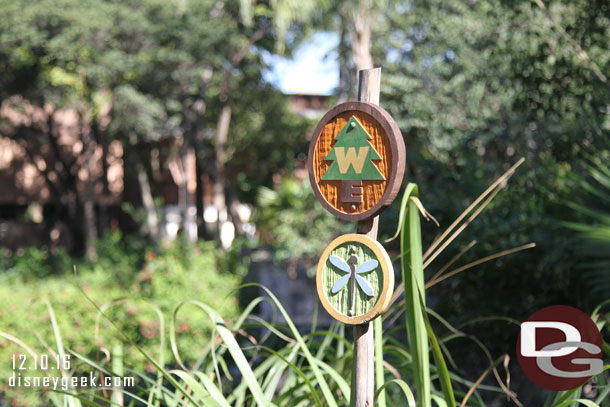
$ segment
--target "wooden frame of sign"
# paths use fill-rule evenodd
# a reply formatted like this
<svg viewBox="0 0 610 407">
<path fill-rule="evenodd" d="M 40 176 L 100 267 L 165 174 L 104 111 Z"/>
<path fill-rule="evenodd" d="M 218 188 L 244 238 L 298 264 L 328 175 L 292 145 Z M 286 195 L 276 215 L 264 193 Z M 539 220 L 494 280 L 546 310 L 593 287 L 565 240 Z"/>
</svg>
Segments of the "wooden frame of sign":
<svg viewBox="0 0 610 407">
<path fill-rule="evenodd" d="M 331 213 L 341 219 L 351 221 L 359 221 L 370 218 L 378 214 L 393 201 L 400 189 L 405 169 L 406 152 L 403 137 L 397 125 L 388 112 L 375 104 L 364 102 L 347 102 L 338 105 L 325 114 L 315 129 L 310 145 L 307 166 L 313 190 L 321 204 Z"/>
<path fill-rule="evenodd" d="M 346 324 L 364 324 L 379 316 L 389 306 L 394 288 L 394 273 L 391 261 L 386 251 L 380 243 L 365 235 L 359 234 L 345 234 L 332 241 L 321 256 L 317 268 L 316 281 L 318 296 L 325 310 L 334 318 Z M 352 281 L 350 286 L 350 280 L 363 277 L 367 280 L 363 282 Z M 353 315 L 349 315 L 351 311 L 355 311 Z M 368 295 L 365 290 L 371 290 Z M 352 275 L 359 275 L 352 279 Z M 351 272 L 347 270 L 351 266 Z M 361 272 L 358 268 L 364 268 Z"/>
</svg>

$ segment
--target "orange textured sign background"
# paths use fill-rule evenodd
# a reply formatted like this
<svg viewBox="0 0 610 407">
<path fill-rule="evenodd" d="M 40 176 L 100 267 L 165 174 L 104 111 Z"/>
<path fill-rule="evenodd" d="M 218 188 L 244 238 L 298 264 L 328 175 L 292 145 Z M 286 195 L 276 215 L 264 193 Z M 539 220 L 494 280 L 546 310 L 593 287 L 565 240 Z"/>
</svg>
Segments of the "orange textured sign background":
<svg viewBox="0 0 610 407">
<path fill-rule="evenodd" d="M 324 126 L 316 143 L 313 158 L 313 167 L 316 181 L 323 196 L 332 207 L 342 212 L 352 214 L 358 214 L 370 209 L 380 201 L 386 190 L 392 166 L 392 158 L 390 141 L 383 128 L 370 114 L 355 110 L 341 113 Z M 334 145 L 334 139 L 352 116 L 357 118 L 372 138 L 370 142 L 381 158 L 381 161 L 375 160 L 373 162 L 385 178 L 385 181 L 362 181 L 363 189 L 363 202 L 359 204 L 341 202 L 341 181 L 321 181 L 320 179 L 333 162 L 324 160 Z"/>
</svg>

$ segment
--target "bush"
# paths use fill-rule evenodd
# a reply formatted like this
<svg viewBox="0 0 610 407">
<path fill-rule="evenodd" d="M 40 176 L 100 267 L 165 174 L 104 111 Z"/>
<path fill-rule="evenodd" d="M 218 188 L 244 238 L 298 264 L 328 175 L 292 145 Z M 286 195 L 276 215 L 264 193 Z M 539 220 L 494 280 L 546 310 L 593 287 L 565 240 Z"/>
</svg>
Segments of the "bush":
<svg viewBox="0 0 610 407">
<path fill-rule="evenodd" d="M 275 257 L 281 264 L 297 259 L 314 261 L 327 244 L 336 236 L 353 230 L 353 226 L 347 223 L 343 223 L 329 213 L 318 203 L 308 180 L 301 180 L 290 178 L 286 178 L 274 189 L 262 187 L 259 191 L 255 220 L 261 243 L 271 245 L 275 250 Z"/>
<path fill-rule="evenodd" d="M 102 348 L 111 349 L 117 342 L 124 342 L 121 332 L 155 358 L 159 352 L 161 325 L 156 309 L 163 314 L 165 321 L 169 320 L 174 309 L 185 300 L 197 300 L 215 305 L 228 318 L 238 314 L 236 290 L 243 276 L 236 273 L 218 271 L 216 263 L 219 256 L 213 243 L 203 243 L 193 246 L 183 242 L 165 243 L 158 254 L 145 250 L 119 235 L 109 235 L 98 242 L 98 260 L 93 264 L 71 259 L 62 251 L 54 254 L 45 249 L 30 248 L 11 258 L 4 258 L 0 275 L 3 281 L 0 285 L 0 332 L 14 336 L 39 352 L 46 353 L 43 341 L 54 347 L 55 340 L 46 301 L 50 303 L 54 309 L 65 347 L 95 360 L 104 359 Z M 177 333 L 181 356 L 186 360 L 196 360 L 209 340 L 211 323 L 192 307 L 184 307 L 177 317 Z M 25 353 L 18 345 L 0 336 L 0 360 L 10 361 L 12 353 Z M 143 356 L 132 349 L 125 349 L 133 367 L 139 371 L 152 369 Z M 97 309 L 87 298 L 99 306 L 114 304 L 104 311 L 116 326 L 101 317 L 96 330 Z M 8 378 L 12 373 L 11 362 L 0 363 L 0 377 Z M 26 399 L 19 396 L 19 405 L 38 405 L 37 395 Z M 16 389 L 2 388 L 0 392 L 0 405 L 3 391 L 6 397 L 17 396 Z M 168 347 L 165 351 L 167 364 L 175 364 Z M 71 272 L 72 264 L 76 264 L 77 276 Z"/>
</svg>

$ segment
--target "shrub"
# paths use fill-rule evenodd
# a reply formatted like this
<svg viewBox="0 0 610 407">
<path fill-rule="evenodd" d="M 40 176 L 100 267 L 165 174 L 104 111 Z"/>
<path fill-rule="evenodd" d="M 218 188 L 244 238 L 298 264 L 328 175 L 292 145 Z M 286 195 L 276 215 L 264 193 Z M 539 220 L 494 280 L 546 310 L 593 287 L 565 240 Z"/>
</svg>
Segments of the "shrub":
<svg viewBox="0 0 610 407">
<path fill-rule="evenodd" d="M 30 248 L 9 260 L 5 259 L 0 275 L 3 280 L 0 286 L 0 331 L 18 338 L 31 347 L 46 354 L 43 341 L 53 346 L 55 342 L 46 301 L 53 305 L 65 347 L 95 360 L 105 357 L 101 349 L 110 349 L 122 339 L 114 328 L 103 318 L 99 318 L 99 328 L 95 329 L 98 311 L 87 297 L 100 306 L 107 305 L 106 313 L 116 324 L 120 331 L 151 355 L 158 355 L 162 327 L 156 311 L 160 311 L 167 321 L 171 316 L 171 312 L 183 301 L 196 300 L 214 304 L 226 315 L 233 317 L 238 313 L 236 290 L 242 278 L 241 274 L 217 271 L 216 261 L 219 256 L 213 243 L 203 243 L 193 246 L 181 242 L 165 243 L 158 254 L 138 249 L 119 235 L 110 235 L 98 242 L 98 260 L 93 264 L 71 259 L 61 252 L 55 255 L 43 249 Z M 196 360 L 207 343 L 211 324 L 197 311 L 186 307 L 180 314 L 177 326 L 181 355 L 188 360 Z M 23 353 L 23 349 L 0 336 L 0 360 L 9 361 L 13 353 Z M 143 371 L 151 368 L 142 355 L 128 348 L 124 351 L 129 355 L 134 368 Z M 8 362 L 0 364 L 0 377 L 9 377 L 12 373 L 12 365 Z M 4 390 L 7 396 L 15 396 L 14 389 L 2 388 L 0 392 L 0 401 Z M 20 405 L 38 405 L 35 398 L 24 401 L 19 399 Z M 71 263 L 76 265 L 77 275 L 71 273 Z M 176 362 L 166 357 L 167 364 L 172 365 Z M 52 268 L 54 264 L 63 264 L 59 269 Z"/>
</svg>

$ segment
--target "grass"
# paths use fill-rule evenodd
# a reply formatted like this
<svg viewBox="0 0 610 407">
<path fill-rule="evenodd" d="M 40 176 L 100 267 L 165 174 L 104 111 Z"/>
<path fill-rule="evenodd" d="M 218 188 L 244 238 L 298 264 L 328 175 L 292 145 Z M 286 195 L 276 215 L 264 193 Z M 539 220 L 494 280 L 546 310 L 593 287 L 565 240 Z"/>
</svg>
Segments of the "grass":
<svg viewBox="0 0 610 407">
<path fill-rule="evenodd" d="M 337 322 L 326 330 L 317 330 L 316 317 L 308 333 L 301 334 L 274 293 L 262 286 L 267 296 L 255 298 L 233 322 L 226 321 L 215 308 L 201 301 L 185 301 L 175 305 L 168 324 L 164 313 L 156 308 L 159 325 L 159 346 L 157 355 L 151 354 L 122 332 L 120 325 L 107 313 L 114 301 L 98 307 L 98 326 L 106 319 L 106 329 L 113 331 L 118 343 L 107 360 L 96 360 L 64 347 L 60 327 L 54 316 L 53 307 L 48 303 L 55 344 L 46 348 L 48 352 L 59 355 L 68 351 L 78 362 L 70 370 L 57 373 L 69 377 L 91 370 L 100 375 L 134 375 L 138 380 L 134 388 L 118 388 L 59 391 L 49 393 L 48 400 L 53 406 L 106 406 L 125 405 L 153 407 L 204 406 L 254 406 L 301 407 L 320 406 L 341 407 L 350 405 L 350 378 L 353 367 L 353 346 L 345 337 L 345 327 Z M 383 317 L 375 320 L 375 346 L 377 356 L 375 366 L 376 387 L 375 402 L 378 407 L 401 405 L 424 407 L 485 406 L 482 392 L 504 393 L 514 405 L 522 405 L 498 370 L 501 366 L 507 371 L 507 354 L 494 358 L 478 339 L 462 332 L 426 306 L 425 291 L 429 287 L 484 262 L 533 246 L 529 244 L 489 256 L 449 271 L 467 250 L 463 250 L 426 282 L 423 272 L 439 255 L 464 230 L 501 190 L 520 163 L 519 162 L 484 192 L 424 253 L 421 240 L 420 214 L 428 215 L 417 197 L 417 185 L 410 184 L 402 197 L 398 234 L 400 238 L 403 281 L 396 290 L 393 304 Z M 184 360 L 180 353 L 178 329 L 180 317 L 187 308 L 193 308 L 204 315 L 212 326 L 212 333 L 197 360 Z M 455 338 L 468 338 L 482 350 L 489 364 L 474 381 L 460 376 L 446 345 Z M 592 406 L 609 407 L 610 384 L 602 373 L 596 379 L 600 389 L 594 400 L 583 399 L 581 388 L 569 392 L 551 393 L 544 407 Z M 268 301 L 283 317 L 287 324 L 281 325 L 255 317 L 254 310 L 262 301 Z M 152 366 L 152 374 L 127 368 L 128 351 L 135 351 Z M 601 330 L 609 330 L 610 314 L 603 303 L 592 315 Z M 35 356 L 35 346 L 23 342 L 6 331 L 0 335 Z M 434 332 L 431 319 L 447 329 L 447 334 L 439 336 Z M 165 347 L 170 347 L 173 363 L 169 366 Z M 494 377 L 497 385 L 485 384 L 485 378 Z M 610 358 L 610 345 L 604 343 L 604 354 Z M 406 333 L 408 344 L 398 339 Z M 395 324 L 404 316 L 404 326 Z"/>
</svg>

